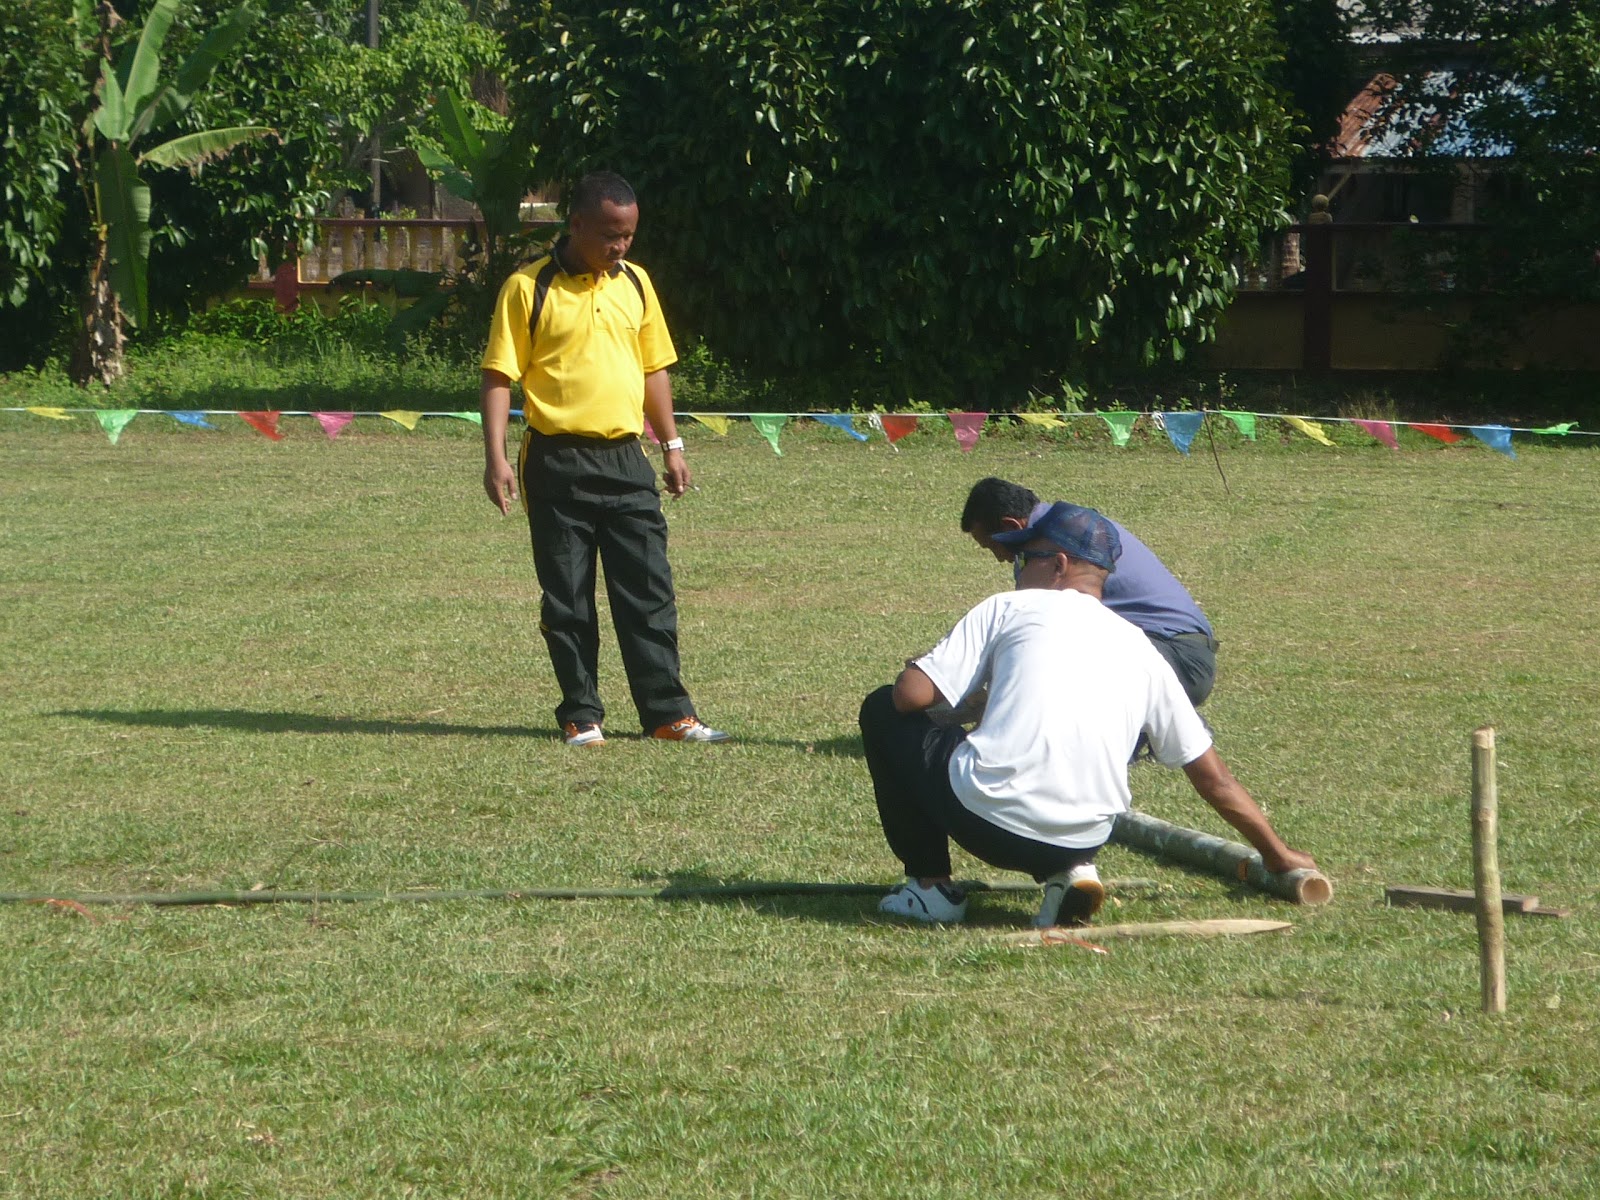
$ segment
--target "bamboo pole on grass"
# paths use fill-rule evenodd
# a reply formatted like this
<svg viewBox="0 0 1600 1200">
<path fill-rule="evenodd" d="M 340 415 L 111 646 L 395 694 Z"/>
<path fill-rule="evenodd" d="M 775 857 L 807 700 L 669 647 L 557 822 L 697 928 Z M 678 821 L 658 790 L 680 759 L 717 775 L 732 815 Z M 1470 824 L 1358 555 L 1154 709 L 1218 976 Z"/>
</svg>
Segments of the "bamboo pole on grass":
<svg viewBox="0 0 1600 1200">
<path fill-rule="evenodd" d="M 1288 900 L 1307 905 L 1326 904 L 1332 897 L 1332 883 L 1319 871 L 1305 868 L 1276 874 L 1267 870 L 1259 853 L 1248 846 L 1174 824 L 1134 811 L 1118 814 L 1113 829 L 1112 840 L 1135 849 L 1188 866 L 1247 883 L 1259 889 Z"/>
<path fill-rule="evenodd" d="M 1503 1013 L 1506 1005 L 1504 946 L 1504 918 L 1497 848 L 1498 806 L 1495 755 L 1495 730 L 1485 725 L 1474 731 L 1472 739 L 1472 836 L 1477 927 L 1479 940 L 1480 974 L 1483 1012 Z"/>
</svg>

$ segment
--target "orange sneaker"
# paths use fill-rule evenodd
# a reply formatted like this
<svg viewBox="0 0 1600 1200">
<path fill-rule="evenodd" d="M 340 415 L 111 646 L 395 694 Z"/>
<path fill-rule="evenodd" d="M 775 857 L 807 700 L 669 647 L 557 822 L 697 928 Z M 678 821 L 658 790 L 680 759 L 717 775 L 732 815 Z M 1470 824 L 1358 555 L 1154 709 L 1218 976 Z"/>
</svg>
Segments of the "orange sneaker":
<svg viewBox="0 0 1600 1200">
<path fill-rule="evenodd" d="M 582 746 L 603 745 L 605 741 L 601 726 L 594 722 L 569 722 L 563 726 L 563 740 L 567 746 Z"/>
<path fill-rule="evenodd" d="M 707 726 L 693 714 L 657 728 L 650 737 L 661 740 L 717 743 L 731 740 L 730 735 Z"/>
</svg>

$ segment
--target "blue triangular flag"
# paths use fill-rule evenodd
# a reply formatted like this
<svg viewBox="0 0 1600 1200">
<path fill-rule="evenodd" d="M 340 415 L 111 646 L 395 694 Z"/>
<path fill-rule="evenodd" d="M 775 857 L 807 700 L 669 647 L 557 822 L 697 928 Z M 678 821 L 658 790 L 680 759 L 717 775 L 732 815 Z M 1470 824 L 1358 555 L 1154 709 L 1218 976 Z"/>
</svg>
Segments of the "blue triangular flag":
<svg viewBox="0 0 1600 1200">
<path fill-rule="evenodd" d="M 207 420 L 204 412 L 196 410 L 187 411 L 175 411 L 168 413 L 172 418 L 182 424 L 209 429 L 217 428 Z"/>
<path fill-rule="evenodd" d="M 856 430 L 853 425 L 853 418 L 847 414 L 810 414 L 819 422 L 841 430 L 847 433 L 856 440 L 864 442 L 868 440 L 868 436 Z"/>
<path fill-rule="evenodd" d="M 1170 441 L 1182 453 L 1187 455 L 1192 441 L 1200 429 L 1204 418 L 1204 413 L 1197 411 L 1187 412 L 1164 412 L 1159 414 Z"/>
<path fill-rule="evenodd" d="M 1514 459 L 1516 455 L 1511 444 L 1511 428 L 1501 425 L 1469 426 L 1471 433 L 1491 448 Z"/>
</svg>

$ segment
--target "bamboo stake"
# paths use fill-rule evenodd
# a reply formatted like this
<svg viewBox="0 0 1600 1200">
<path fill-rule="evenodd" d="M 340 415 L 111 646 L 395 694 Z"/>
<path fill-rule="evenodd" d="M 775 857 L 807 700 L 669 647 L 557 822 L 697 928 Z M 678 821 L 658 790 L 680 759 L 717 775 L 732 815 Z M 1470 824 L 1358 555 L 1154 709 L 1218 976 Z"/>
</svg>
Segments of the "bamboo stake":
<svg viewBox="0 0 1600 1200">
<path fill-rule="evenodd" d="M 1332 897 L 1332 883 L 1318 871 L 1306 868 L 1277 874 L 1267 870 L 1258 852 L 1247 846 L 1177 825 L 1137 812 L 1130 811 L 1118 815 L 1113 829 L 1112 840 L 1149 854 L 1250 884 L 1266 892 L 1297 903 L 1314 906 L 1327 903 Z"/>
<path fill-rule="evenodd" d="M 1472 738 L 1472 834 L 1477 927 L 1479 939 L 1480 974 L 1483 1012 L 1503 1013 L 1506 1006 L 1504 946 L 1504 919 L 1497 849 L 1498 811 L 1495 754 L 1495 733 L 1493 727 L 1485 726 L 1474 731 Z"/>
</svg>

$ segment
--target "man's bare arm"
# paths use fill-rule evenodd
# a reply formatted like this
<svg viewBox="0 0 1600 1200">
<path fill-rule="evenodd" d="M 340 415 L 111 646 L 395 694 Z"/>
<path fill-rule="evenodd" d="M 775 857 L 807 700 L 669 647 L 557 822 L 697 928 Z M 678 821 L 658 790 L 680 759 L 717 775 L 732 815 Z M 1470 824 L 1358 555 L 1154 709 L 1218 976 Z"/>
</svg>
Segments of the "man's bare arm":
<svg viewBox="0 0 1600 1200">
<path fill-rule="evenodd" d="M 510 379 L 501 372 L 486 369 L 481 372 L 480 393 L 480 407 L 485 454 L 484 488 L 490 500 L 505 514 L 509 514 L 510 503 L 518 499 L 517 480 L 505 452 L 506 437 L 510 406 Z"/>
<path fill-rule="evenodd" d="M 1255 801 L 1233 775 L 1213 747 L 1183 768 L 1195 790 L 1236 830 L 1260 853 L 1268 870 L 1278 872 L 1302 868 L 1315 868 L 1316 864 L 1310 855 L 1290 848 L 1283 842 Z"/>
<path fill-rule="evenodd" d="M 666 368 L 644 375 L 644 415 L 658 439 L 664 444 L 678 437 L 672 406 L 670 377 Z M 682 450 L 664 450 L 663 476 L 666 492 L 675 498 L 682 496 L 692 484 L 692 476 Z"/>
</svg>

